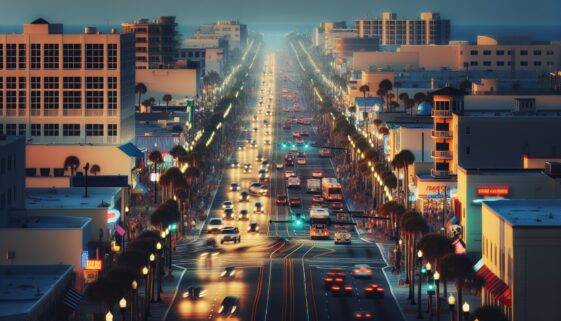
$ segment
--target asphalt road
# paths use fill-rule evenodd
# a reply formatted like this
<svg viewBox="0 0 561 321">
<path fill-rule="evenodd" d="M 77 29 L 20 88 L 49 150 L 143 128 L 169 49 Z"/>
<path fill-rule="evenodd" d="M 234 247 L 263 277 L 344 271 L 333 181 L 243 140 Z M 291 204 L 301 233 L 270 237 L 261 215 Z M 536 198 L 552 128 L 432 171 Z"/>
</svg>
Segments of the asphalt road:
<svg viewBox="0 0 561 321">
<path fill-rule="evenodd" d="M 321 170 L 325 177 L 335 177 L 333 166 L 329 158 L 320 158 L 317 146 L 297 147 L 307 155 L 307 164 L 277 170 L 275 164 L 282 163 L 292 144 L 292 131 L 309 130 L 309 136 L 304 138 L 306 143 L 315 142 L 316 136 L 313 125 L 293 125 L 291 130 L 283 129 L 282 124 L 290 117 L 311 119 L 312 115 L 302 99 L 299 86 L 301 73 L 297 66 L 288 55 L 278 54 L 267 55 L 263 69 L 256 69 L 263 76 L 260 90 L 261 96 L 254 100 L 254 112 L 250 112 L 246 124 L 247 131 L 243 132 L 239 140 L 256 139 L 256 147 L 236 151 L 232 158 L 241 164 L 250 163 L 254 166 L 250 173 L 244 173 L 241 167 L 228 169 L 223 178 L 211 208 L 210 217 L 223 217 L 222 203 L 227 200 L 233 201 L 236 219 L 224 222 L 224 226 L 239 227 L 241 239 L 239 244 L 220 244 L 220 234 L 203 234 L 200 238 L 216 238 L 220 249 L 220 254 L 207 254 L 182 243 L 174 255 L 174 263 L 187 269 L 167 320 L 215 320 L 288 321 L 353 320 L 357 311 L 367 311 L 373 314 L 375 320 L 403 320 L 390 290 L 382 270 L 386 265 L 376 245 L 360 238 L 352 228 L 352 245 L 334 245 L 332 227 L 330 240 L 309 240 L 309 225 L 290 223 L 269 223 L 269 221 L 289 221 L 294 219 L 294 213 L 300 212 L 306 219 L 313 195 L 306 193 L 305 183 L 307 178 L 311 178 L 313 170 Z M 268 195 L 263 196 L 251 195 L 249 202 L 239 202 L 240 191 L 229 191 L 230 185 L 234 181 L 241 185 L 241 190 L 246 190 L 252 182 L 256 182 L 260 164 L 255 160 L 258 155 L 265 156 L 271 163 L 269 171 L 270 181 L 264 183 L 268 189 Z M 335 268 L 342 269 L 346 275 L 345 284 L 353 287 L 351 295 L 346 296 L 335 295 L 325 288 L 323 279 L 328 271 Z M 218 314 L 223 298 L 229 295 L 239 296 L 240 301 L 237 315 L 223 317 Z M 301 198 L 303 204 L 299 207 L 275 206 L 275 197 L 282 194 Z M 199 285 L 207 290 L 207 295 L 196 301 L 185 299 L 181 295 L 192 285 Z M 373 269 L 372 277 L 368 279 L 358 279 L 351 277 L 354 264 L 367 264 Z M 302 184 L 301 188 L 287 189 L 284 174 L 284 170 L 294 170 L 301 178 Z M 366 298 L 362 289 L 373 282 L 386 289 L 384 297 L 379 298 Z M 221 279 L 221 273 L 226 265 L 235 265 L 237 274 L 231 279 Z M 287 98 L 287 90 L 295 93 L 302 111 L 294 113 L 293 102 Z M 238 221 L 237 215 L 241 209 L 248 209 L 250 213 L 249 221 Z M 264 204 L 264 214 L 252 214 L 254 204 L 257 200 Z M 250 222 L 258 223 L 261 233 L 247 233 Z M 290 113 L 282 110 L 286 106 L 292 107 Z M 272 125 L 267 128 L 263 123 L 265 119 Z"/>
</svg>

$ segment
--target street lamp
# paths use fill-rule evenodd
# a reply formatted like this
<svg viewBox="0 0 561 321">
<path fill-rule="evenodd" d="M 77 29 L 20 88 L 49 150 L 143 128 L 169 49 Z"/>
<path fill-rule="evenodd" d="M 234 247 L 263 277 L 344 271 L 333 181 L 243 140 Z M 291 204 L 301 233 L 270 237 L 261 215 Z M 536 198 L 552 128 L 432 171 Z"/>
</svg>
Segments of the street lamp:
<svg viewBox="0 0 561 321">
<path fill-rule="evenodd" d="M 105 316 L 105 320 L 108 321 L 113 321 L 113 316 L 111 312 L 112 311 L 108 311 L 106 315 Z"/>
<path fill-rule="evenodd" d="M 454 321 L 454 312 L 455 302 L 455 298 L 451 293 L 450 296 L 448 298 L 448 302 L 450 310 L 450 321 Z"/>
<path fill-rule="evenodd" d="M 131 321 L 135 321 L 136 319 L 138 314 L 136 310 L 137 310 L 138 305 L 137 298 L 137 292 L 138 282 L 135 280 L 133 280 L 131 284 L 132 293 L 131 308 Z"/>
<path fill-rule="evenodd" d="M 419 275 L 418 294 L 418 298 L 417 296 L 418 302 L 418 311 L 417 316 L 418 320 L 423 318 L 422 311 L 422 296 L 421 298 L 422 284 L 423 279 L 422 275 L 423 271 L 423 267 L 422 260 L 423 254 L 422 250 L 418 250 L 417 255 L 419 262 Z"/>
<path fill-rule="evenodd" d="M 469 305 L 467 301 L 466 300 L 462 307 L 464 317 L 464 321 L 468 321 L 469 315 L 470 306 Z"/>
<path fill-rule="evenodd" d="M 150 265 L 150 270 L 151 274 L 150 281 L 150 294 L 151 302 L 156 302 L 154 296 L 154 286 L 155 270 L 154 266 L 156 257 L 154 253 L 151 253 L 149 257 Z"/>
<path fill-rule="evenodd" d="M 156 243 L 157 257 L 156 266 L 157 282 L 156 301 L 161 303 L 161 299 L 160 295 L 162 290 L 162 283 L 161 285 L 162 277 L 162 247 L 163 249 L 161 241 Z"/>
<path fill-rule="evenodd" d="M 125 317 L 126 311 L 127 302 L 125 298 L 124 297 L 119 301 L 119 305 L 122 317 L 122 321 L 125 321 Z"/>
<path fill-rule="evenodd" d="M 435 302 L 436 306 L 436 320 L 439 321 L 440 321 L 440 287 L 439 282 L 440 284 L 440 273 L 437 271 L 435 271 L 433 275 L 433 279 L 435 280 L 436 290 L 436 298 Z"/>
<path fill-rule="evenodd" d="M 148 278 L 149 268 L 145 265 L 142 269 L 142 273 L 144 280 L 145 287 L 144 294 L 145 314 L 147 316 L 151 316 L 150 312 L 149 291 L 149 285 Z"/>
</svg>

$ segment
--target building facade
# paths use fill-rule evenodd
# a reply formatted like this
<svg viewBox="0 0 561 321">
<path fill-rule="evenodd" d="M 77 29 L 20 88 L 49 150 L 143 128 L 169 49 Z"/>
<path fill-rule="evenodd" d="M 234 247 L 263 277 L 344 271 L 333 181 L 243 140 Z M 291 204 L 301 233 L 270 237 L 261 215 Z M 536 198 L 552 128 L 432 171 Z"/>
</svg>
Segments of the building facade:
<svg viewBox="0 0 561 321">
<path fill-rule="evenodd" d="M 101 34 L 96 32 L 95 28 L 86 28 L 84 34 L 64 34 L 62 24 L 50 24 L 41 18 L 29 24 L 25 24 L 23 34 L 0 34 L 0 133 L 25 137 L 28 144 L 116 144 L 129 141 L 134 137 L 134 98 L 135 94 L 134 49 L 134 35 L 110 34 Z"/>
<path fill-rule="evenodd" d="M 223 38 L 228 42 L 228 46 L 230 50 L 237 48 L 241 50 L 245 49 L 247 42 L 247 24 L 242 24 L 238 21 L 230 20 L 223 20 L 217 21 L 214 25 L 214 32 L 219 35 Z"/>
<path fill-rule="evenodd" d="M 177 24 L 174 16 L 163 16 L 152 21 L 145 19 L 141 19 L 131 23 L 121 23 L 122 34 L 134 33 L 136 38 L 136 45 L 135 49 L 136 59 L 136 69 L 148 69 L 171 68 L 175 63 L 175 59 L 179 45 L 179 36 L 176 30 Z"/>
<path fill-rule="evenodd" d="M 0 135 L 0 226 L 5 226 L 10 220 L 10 208 L 22 208 L 25 202 L 25 142 L 24 138 L 11 136 Z"/>
<path fill-rule="evenodd" d="M 368 19 L 370 18 L 355 20 L 355 28 L 360 37 L 376 37 L 380 40 L 380 45 L 389 46 L 432 44 L 447 44 L 450 38 L 450 20 L 441 18 L 439 13 L 422 12 L 419 19 L 398 19 L 395 13 L 384 12 L 382 18 Z"/>
</svg>

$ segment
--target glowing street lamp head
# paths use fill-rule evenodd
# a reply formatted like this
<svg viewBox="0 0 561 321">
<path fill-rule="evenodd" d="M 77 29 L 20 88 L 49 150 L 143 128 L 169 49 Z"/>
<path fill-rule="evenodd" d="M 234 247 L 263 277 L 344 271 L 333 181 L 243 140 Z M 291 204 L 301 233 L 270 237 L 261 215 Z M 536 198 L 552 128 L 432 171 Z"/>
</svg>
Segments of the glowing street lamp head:
<svg viewBox="0 0 561 321">
<path fill-rule="evenodd" d="M 146 266 L 145 265 L 142 269 L 142 274 L 145 276 L 147 276 L 149 271 L 149 268 Z"/>
</svg>

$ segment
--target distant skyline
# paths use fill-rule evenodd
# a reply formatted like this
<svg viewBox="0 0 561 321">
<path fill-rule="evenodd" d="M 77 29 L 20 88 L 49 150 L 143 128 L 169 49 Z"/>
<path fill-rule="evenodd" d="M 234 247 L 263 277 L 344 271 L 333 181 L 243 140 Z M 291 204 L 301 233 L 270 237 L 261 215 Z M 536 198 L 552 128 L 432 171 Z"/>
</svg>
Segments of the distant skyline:
<svg viewBox="0 0 561 321">
<path fill-rule="evenodd" d="M 475 0 L 465 1 L 443 0 L 379 0 L 375 1 L 369 0 L 286 0 L 282 1 L 264 0 L 205 0 L 201 1 L 185 0 L 64 0 L 1 0 L 0 25 L 22 24 L 43 16 L 47 21 L 68 24 L 105 24 L 112 25 L 145 17 L 151 19 L 163 15 L 175 15 L 180 24 L 197 24 L 210 22 L 220 19 L 237 19 L 249 24 L 277 26 L 290 30 L 290 24 L 310 24 L 322 21 L 343 20 L 350 22 L 357 18 L 379 16 L 386 11 L 396 12 L 400 17 L 417 17 L 421 11 L 439 12 L 445 18 L 451 19 L 453 24 L 472 25 L 526 25 L 530 26 L 543 25 L 560 26 L 559 14 L 561 9 L 561 0 Z"/>
</svg>

